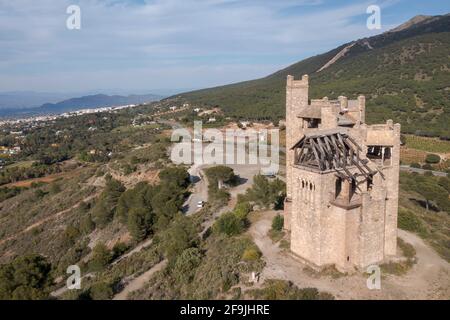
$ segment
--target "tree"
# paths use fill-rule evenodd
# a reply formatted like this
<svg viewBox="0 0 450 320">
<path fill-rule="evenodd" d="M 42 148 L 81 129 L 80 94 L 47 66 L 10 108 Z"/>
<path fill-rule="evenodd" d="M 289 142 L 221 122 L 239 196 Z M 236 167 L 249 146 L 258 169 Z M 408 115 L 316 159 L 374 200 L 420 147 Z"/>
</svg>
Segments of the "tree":
<svg viewBox="0 0 450 320">
<path fill-rule="evenodd" d="M 152 219 L 151 211 L 147 209 L 143 208 L 132 208 L 129 212 L 127 222 L 128 229 L 130 233 L 134 240 L 138 241 L 142 241 L 147 235 L 150 231 Z"/>
<path fill-rule="evenodd" d="M 271 204 L 278 208 L 282 207 L 285 196 L 285 183 L 279 179 L 275 179 L 274 181 L 269 181 L 265 176 L 259 175 L 254 176 L 254 183 L 251 189 L 247 190 L 246 195 L 249 201 L 253 201 L 258 204 L 262 206 L 267 207 Z"/>
<path fill-rule="evenodd" d="M 179 187 L 183 188 L 187 188 L 189 186 L 190 180 L 189 181 L 190 176 L 186 169 L 185 169 L 181 167 L 172 167 L 161 170 L 159 174 L 159 177 L 162 183 L 168 184 L 170 185 L 174 184 Z"/>
<path fill-rule="evenodd" d="M 252 210 L 252 206 L 247 202 L 238 202 L 234 209 L 234 213 L 239 219 L 244 220 L 246 219 L 248 215 L 251 211 Z"/>
<path fill-rule="evenodd" d="M 4 265 L 0 265 L 0 300 L 29 300 L 44 299 L 48 297 L 49 290 L 52 280 L 50 273 L 51 271 L 51 264 L 42 256 L 34 254 L 16 258 L 11 262 Z"/>
<path fill-rule="evenodd" d="M 162 235 L 161 238 L 162 247 L 170 263 L 174 263 L 177 256 L 186 249 L 188 248 L 197 246 L 198 242 L 198 231 L 191 218 L 181 215 L 177 215 L 176 217 Z"/>
<path fill-rule="evenodd" d="M 113 216 L 120 196 L 126 190 L 122 183 L 114 179 L 107 175 L 106 182 L 106 186 L 104 191 L 100 195 L 98 200 L 93 209 L 93 215 L 95 222 L 98 226 L 103 227 L 109 222 L 110 222 Z"/>
<path fill-rule="evenodd" d="M 173 218 L 180 210 L 184 202 L 184 190 L 171 187 L 166 184 L 162 184 L 158 186 L 157 190 L 151 200 L 151 206 L 155 214 L 155 228 L 160 230 L 166 228 L 168 224 Z"/>
<path fill-rule="evenodd" d="M 236 176 L 233 169 L 229 167 L 221 165 L 220 165 L 218 166 L 217 166 L 205 169 L 205 173 L 208 177 L 208 181 L 212 184 L 218 184 L 218 188 L 222 183 L 234 183 L 236 180 Z"/>
<path fill-rule="evenodd" d="M 93 271 L 100 271 L 102 270 L 108 265 L 112 258 L 112 255 L 110 251 L 103 243 L 100 243 L 95 246 L 93 250 L 93 254 L 89 264 L 90 269 Z"/>
<path fill-rule="evenodd" d="M 145 182 L 140 182 L 132 189 L 130 189 L 122 193 L 118 201 L 115 214 L 123 223 L 127 223 L 129 212 L 132 208 L 143 208 L 147 210 L 152 211 L 151 200 L 154 194 L 154 188 Z"/>
<path fill-rule="evenodd" d="M 213 231 L 225 234 L 229 236 L 233 236 L 242 233 L 245 227 L 245 221 L 236 216 L 233 212 L 229 212 L 224 214 L 217 220 L 213 226 Z"/>
</svg>

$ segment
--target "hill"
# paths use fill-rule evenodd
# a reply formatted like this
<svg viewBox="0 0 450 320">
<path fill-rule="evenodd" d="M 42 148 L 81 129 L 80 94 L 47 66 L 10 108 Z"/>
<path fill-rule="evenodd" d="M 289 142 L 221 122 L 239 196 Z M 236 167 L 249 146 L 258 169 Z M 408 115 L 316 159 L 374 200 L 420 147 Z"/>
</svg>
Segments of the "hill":
<svg viewBox="0 0 450 320">
<path fill-rule="evenodd" d="M 390 31 L 379 35 L 354 41 L 343 45 L 326 53 L 303 60 L 264 78 L 223 86 L 185 93 L 177 96 L 180 100 L 203 105 L 219 105 L 228 115 L 240 118 L 277 120 L 284 117 L 285 85 L 286 76 L 290 74 L 298 78 L 304 74 L 310 74 L 310 98 L 320 98 L 324 96 L 336 97 L 342 94 L 354 99 L 359 93 L 367 96 L 368 121 L 372 123 L 383 121 L 391 118 L 401 123 L 403 132 L 433 136 L 450 137 L 448 125 L 450 121 L 450 63 L 448 53 L 450 49 L 450 14 L 440 16 L 418 16 Z"/>
</svg>

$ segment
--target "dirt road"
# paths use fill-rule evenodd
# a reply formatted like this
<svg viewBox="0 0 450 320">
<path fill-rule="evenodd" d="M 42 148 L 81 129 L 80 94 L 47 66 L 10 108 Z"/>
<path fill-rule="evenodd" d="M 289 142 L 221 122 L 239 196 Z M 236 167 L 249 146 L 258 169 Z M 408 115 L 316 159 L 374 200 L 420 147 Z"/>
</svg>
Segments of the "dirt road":
<svg viewBox="0 0 450 320">
<path fill-rule="evenodd" d="M 271 211 L 256 214 L 260 215 L 250 227 L 249 232 L 262 252 L 266 265 L 261 275 L 259 286 L 266 279 L 281 279 L 291 281 L 300 287 L 314 287 L 332 294 L 338 299 L 450 299 L 450 265 L 435 253 L 432 248 L 427 245 L 415 235 L 405 231 L 399 230 L 399 237 L 416 247 L 418 262 L 405 276 L 383 275 L 381 286 L 381 290 L 369 290 L 366 285 L 367 277 L 361 273 L 349 275 L 334 279 L 330 276 L 314 276 L 303 270 L 303 265 L 287 251 L 282 250 L 266 235 L 271 226 L 271 221 L 277 212 Z"/>
</svg>

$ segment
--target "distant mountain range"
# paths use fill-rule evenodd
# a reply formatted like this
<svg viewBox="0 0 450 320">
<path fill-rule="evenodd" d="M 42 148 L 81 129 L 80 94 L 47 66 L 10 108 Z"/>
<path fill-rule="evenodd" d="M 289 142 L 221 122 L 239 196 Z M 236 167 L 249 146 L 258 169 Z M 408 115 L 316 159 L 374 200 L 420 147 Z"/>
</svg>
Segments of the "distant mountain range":
<svg viewBox="0 0 450 320">
<path fill-rule="evenodd" d="M 68 99 L 79 95 L 77 94 L 60 93 L 44 92 L 22 91 L 13 91 L 9 92 L 0 92 L 0 109 L 13 109 L 34 108 L 38 107 L 45 103 L 54 103 Z"/>
<path fill-rule="evenodd" d="M 224 112 L 230 116 L 252 119 L 270 119 L 275 121 L 285 117 L 285 88 L 287 75 L 293 75 L 298 79 L 304 74 L 310 74 L 310 98 L 321 98 L 325 96 L 336 98 L 342 94 L 354 99 L 359 93 L 367 96 L 367 118 L 370 123 L 382 122 L 389 118 L 401 123 L 403 132 L 425 135 L 450 137 L 450 14 L 438 16 L 417 16 L 396 28 L 379 35 L 350 42 L 328 52 L 308 58 L 264 78 L 201 90 L 194 91 L 175 96 L 183 101 L 201 105 L 220 106 Z"/>
<path fill-rule="evenodd" d="M 162 96 L 152 94 L 142 95 L 130 95 L 126 96 L 116 95 L 108 95 L 102 94 L 90 95 L 68 99 L 57 102 L 48 101 L 37 107 L 19 107 L 26 104 L 27 101 L 35 103 L 45 98 L 54 100 L 58 98 L 58 95 L 46 94 L 37 94 L 23 95 L 24 98 L 18 98 L 19 95 L 9 94 L 0 94 L 0 117 L 12 117 L 47 114 L 55 114 L 89 108 L 94 108 L 145 103 L 160 100 Z M 8 106 L 12 105 L 16 107 L 1 108 L 2 105 Z M 7 104 L 9 99 L 11 104 Z M 33 101 L 33 95 L 35 98 Z"/>
</svg>

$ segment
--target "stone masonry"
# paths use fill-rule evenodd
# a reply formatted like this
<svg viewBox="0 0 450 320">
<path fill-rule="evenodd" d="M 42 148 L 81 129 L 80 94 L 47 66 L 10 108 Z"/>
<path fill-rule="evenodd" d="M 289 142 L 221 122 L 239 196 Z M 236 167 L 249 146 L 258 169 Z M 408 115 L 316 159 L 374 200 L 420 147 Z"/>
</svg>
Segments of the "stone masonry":
<svg viewBox="0 0 450 320">
<path fill-rule="evenodd" d="M 350 100 L 342 96 L 335 100 L 322 99 L 309 101 L 308 90 L 309 86 L 307 74 L 297 81 L 291 76 L 287 77 L 286 104 L 286 142 L 287 152 L 286 169 L 287 193 L 284 216 L 285 228 L 291 235 L 291 250 L 293 254 L 311 266 L 319 269 L 328 265 L 335 265 L 340 271 L 349 271 L 382 262 L 387 256 L 396 255 L 400 140 L 400 125 L 388 120 L 385 124 L 369 125 L 365 124 L 365 96 L 359 96 L 357 100 Z"/>
</svg>

